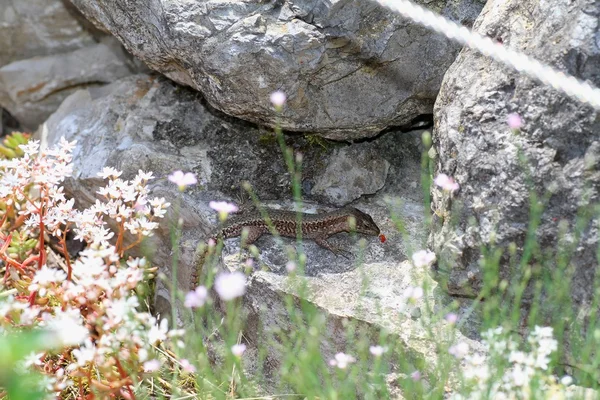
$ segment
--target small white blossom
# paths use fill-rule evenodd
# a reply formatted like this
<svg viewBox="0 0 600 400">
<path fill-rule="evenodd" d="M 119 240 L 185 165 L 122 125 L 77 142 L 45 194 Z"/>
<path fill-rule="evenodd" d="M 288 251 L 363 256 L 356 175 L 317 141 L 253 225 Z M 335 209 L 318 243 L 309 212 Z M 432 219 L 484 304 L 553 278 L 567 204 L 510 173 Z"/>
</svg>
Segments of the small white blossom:
<svg viewBox="0 0 600 400">
<path fill-rule="evenodd" d="M 215 289 L 219 295 L 221 299 L 228 301 L 233 299 L 239 297 L 243 296 L 245 292 L 246 276 L 242 273 L 238 271 L 230 273 L 222 273 L 218 275 L 215 281 Z"/>
<path fill-rule="evenodd" d="M 422 298 L 424 293 L 423 289 L 419 286 L 415 287 L 409 287 L 405 289 L 402 296 L 405 299 L 415 302 Z"/>
<path fill-rule="evenodd" d="M 97 174 L 97 175 L 103 179 L 112 178 L 118 178 L 122 173 L 122 172 L 115 169 L 116 168 L 108 167 L 104 167 L 102 171 Z"/>
<path fill-rule="evenodd" d="M 340 352 L 335 355 L 334 359 L 330 360 L 329 363 L 332 366 L 336 366 L 341 369 L 345 369 L 350 364 L 356 362 L 356 360 L 353 356 Z"/>
<path fill-rule="evenodd" d="M 444 190 L 449 192 L 453 192 L 458 190 L 459 188 L 459 184 L 451 177 L 445 174 L 439 174 L 434 180 L 435 185 L 439 186 L 440 187 Z"/>
<path fill-rule="evenodd" d="M 232 346 L 231 351 L 233 355 L 237 357 L 241 357 L 243 353 L 244 353 L 246 349 L 246 345 L 244 344 L 236 344 Z"/>
<path fill-rule="evenodd" d="M 449 348 L 448 352 L 455 357 L 459 359 L 461 359 L 465 357 L 468 353 L 469 349 L 469 345 L 465 342 L 459 342 Z"/>
<path fill-rule="evenodd" d="M 426 267 L 432 264 L 436 261 L 436 254 L 428 250 L 422 250 L 417 252 L 413 253 L 412 258 L 413 265 L 416 267 Z"/>
<path fill-rule="evenodd" d="M 276 91 L 272 93 L 271 92 L 270 99 L 271 103 L 277 108 L 280 108 L 285 104 L 286 100 L 286 96 L 284 92 L 280 91 Z"/>
<path fill-rule="evenodd" d="M 387 347 L 383 347 L 379 345 L 375 345 L 377 346 L 370 346 L 369 350 L 371 354 L 377 357 L 379 357 L 384 354 L 387 350 Z"/>
<path fill-rule="evenodd" d="M 180 190 L 184 190 L 185 187 L 195 185 L 197 182 L 196 176 L 192 173 L 188 172 L 189 173 L 184 173 L 183 171 L 179 170 L 174 172 L 168 176 L 169 181 L 173 182 L 178 186 Z"/>
<path fill-rule="evenodd" d="M 156 360 L 157 359 L 153 359 L 145 362 L 144 361 L 143 368 L 145 372 L 155 372 L 159 370 L 161 366 L 160 361 Z"/>
<path fill-rule="evenodd" d="M 208 297 L 208 293 L 207 289 L 203 286 L 198 286 L 195 290 L 187 293 L 185 299 L 184 306 L 190 308 L 195 308 L 203 306 L 205 304 Z"/>
</svg>

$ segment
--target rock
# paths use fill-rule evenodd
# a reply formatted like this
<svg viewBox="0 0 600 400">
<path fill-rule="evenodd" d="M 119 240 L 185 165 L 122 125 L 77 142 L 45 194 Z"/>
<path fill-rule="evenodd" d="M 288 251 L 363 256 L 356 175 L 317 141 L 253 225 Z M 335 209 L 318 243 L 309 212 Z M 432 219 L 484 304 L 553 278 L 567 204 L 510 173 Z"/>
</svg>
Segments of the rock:
<svg viewBox="0 0 600 400">
<path fill-rule="evenodd" d="M 383 188 L 368 198 L 361 198 L 351 204 L 371 215 L 387 238 L 384 244 L 378 238 L 339 234 L 329 239 L 334 245 L 356 252 L 350 260 L 336 256 L 307 239 L 302 245 L 307 258 L 305 271 L 309 292 L 300 291 L 286 269 L 289 251 L 295 247 L 296 241 L 285 237 L 279 241 L 268 235 L 255 242 L 260 252 L 250 276 L 244 306 L 249 318 L 244 336 L 248 341 L 248 350 L 244 356 L 244 365 L 250 371 L 265 367 L 265 394 L 278 387 L 277 368 L 281 359 L 276 346 L 270 348 L 263 365 L 255 346 L 262 332 L 274 332 L 278 326 L 283 334 L 294 328 L 285 299 L 287 293 L 322 312 L 326 339 L 321 342 L 323 354 L 329 359 L 349 345 L 346 327 L 352 324 L 374 344 L 381 335 L 404 350 L 403 366 L 422 370 L 426 382 L 438 356 L 434 342 L 427 338 L 425 325 L 442 335 L 449 328 L 442 318 L 430 319 L 429 307 L 437 313 L 445 312 L 448 299 L 429 275 L 429 267 L 413 267 L 406 259 L 408 252 L 421 249 L 425 240 L 423 199 L 417 185 L 421 175 L 419 139 L 421 133 L 388 132 L 367 144 L 342 144 L 322 146 L 298 135 L 286 136 L 287 145 L 303 153 L 303 182 L 312 181 L 328 167 L 327 161 L 346 148 L 349 155 L 377 150 L 381 158 L 389 161 L 388 179 Z M 38 133 L 50 146 L 62 137 L 78 141 L 74 151 L 75 176 L 65 182 L 66 194 L 74 197 L 81 208 L 92 204 L 101 181 L 96 174 L 107 165 L 123 171 L 122 179 L 131 179 L 140 169 L 153 171 L 156 178 L 150 186 L 151 195 L 164 197 L 172 203 L 180 201 L 180 216 L 184 222 L 177 282 L 181 290 L 189 291 L 194 254 L 199 243 L 205 240 L 216 226 L 215 215 L 208 205 L 209 200 L 230 200 L 238 193 L 240 180 L 248 180 L 267 208 L 292 208 L 290 182 L 279 146 L 271 133 L 211 109 L 195 91 L 177 86 L 169 80 L 145 75 L 128 76 L 106 86 L 80 90 L 69 96 Z M 152 249 L 152 263 L 170 278 L 171 252 L 168 221 L 163 221 L 153 240 L 145 247 Z M 245 268 L 248 252 L 240 251 L 238 238 L 226 239 L 219 267 L 231 270 Z M 195 172 L 200 184 L 190 188 L 180 197 L 176 188 L 165 177 L 175 169 Z M 170 294 L 164 281 L 158 279 L 153 310 L 163 316 L 171 314 Z M 425 295 L 409 305 L 405 297 L 405 289 L 427 282 Z M 396 398 L 401 398 L 398 379 L 405 379 L 395 363 L 387 380 Z M 306 212 L 330 210 L 309 193 L 304 193 Z M 459 333 L 455 340 L 467 341 L 475 351 L 482 347 Z M 401 219 L 406 234 L 398 233 L 396 217 Z M 176 218 L 171 209 L 168 218 Z"/>
<path fill-rule="evenodd" d="M 17 119 L 26 130 L 34 130 L 54 112 L 65 98 L 77 90 L 90 86 L 96 86 L 108 83 L 132 73 L 128 64 L 128 58 L 119 45 L 111 40 L 107 41 L 69 52 L 17 61 L 0 68 L 0 106 L 9 111 L 11 115 Z"/>
<path fill-rule="evenodd" d="M 600 168 L 598 164 L 598 137 L 600 122 L 597 111 L 516 73 L 470 50 L 464 49 L 446 74 L 435 108 L 434 145 L 437 155 L 435 172 L 454 176 L 461 186 L 460 192 L 451 197 L 433 188 L 434 228 L 430 241 L 439 258 L 447 262 L 442 268 L 451 270 L 447 280 L 450 293 L 460 295 L 475 295 L 482 287 L 481 246 L 494 242 L 503 249 L 515 242 L 518 257 L 522 253 L 530 216 L 530 190 L 536 191 L 540 200 L 548 196 L 535 240 L 541 247 L 539 251 L 549 260 L 557 247 L 559 226 L 566 223 L 570 232 L 567 240 L 574 240 L 574 253 L 570 261 L 575 270 L 572 282 L 571 295 L 576 302 L 587 302 L 593 294 L 594 275 L 598 264 L 596 257 L 598 234 L 596 228 L 586 228 L 578 242 L 572 232 L 578 210 L 597 202 L 600 185 Z M 488 2 L 476 24 L 476 30 L 482 34 L 501 38 L 505 46 L 522 51 L 579 78 L 600 86 L 599 2 L 590 0 L 572 2 L 523 0 L 495 0 Z M 514 132 L 506 125 L 509 113 L 520 113 L 524 124 L 520 132 Z M 510 279 L 508 257 L 506 250 L 501 261 L 501 277 Z M 558 268 L 548 261 L 543 268 Z"/>
<path fill-rule="evenodd" d="M 371 2 L 292 0 L 278 2 L 230 1 L 185 2 L 170 0 L 150 3 L 140 0 L 73 0 L 74 4 L 93 22 L 114 34 L 130 52 L 156 70 L 176 81 L 201 91 L 211 105 L 227 114 L 272 127 L 279 116 L 269 102 L 270 92 L 282 89 L 289 98 L 280 120 L 284 129 L 294 131 L 311 131 L 336 140 L 346 140 L 373 136 L 387 126 L 412 126 L 416 117 L 430 113 L 443 75 L 457 54 L 459 46 L 426 29 L 408 22 Z M 478 0 L 437 1 L 432 8 L 469 27 L 482 7 Z"/>
<path fill-rule="evenodd" d="M 153 195 L 166 197 L 173 205 L 177 200 L 177 190 L 165 177 L 174 170 L 194 171 L 200 184 L 188 190 L 182 200 L 181 212 L 185 222 L 181 249 L 180 288 L 189 289 L 194 253 L 199 242 L 205 240 L 216 226 L 215 213 L 208 206 L 209 200 L 232 200 L 239 194 L 241 181 L 250 181 L 257 195 L 269 206 L 292 209 L 290 181 L 276 137 L 270 132 L 262 132 L 255 126 L 227 116 L 207 106 L 198 93 L 178 86 L 165 79 L 136 74 L 103 87 L 93 87 L 78 91 L 68 97 L 46 123 L 47 142 L 50 146 L 64 136 L 69 140 L 78 140 L 74 155 L 76 176 L 66 183 L 66 191 L 77 199 L 81 208 L 93 203 L 101 180 L 96 176 L 106 165 L 122 169 L 124 179 L 131 179 L 140 169 L 153 171 L 157 177 L 152 186 Z M 421 191 L 404 184 L 405 180 L 418 182 L 420 176 L 418 134 L 391 132 L 370 144 L 386 151 L 381 157 L 390 160 L 389 172 L 400 178 L 392 180 L 368 200 L 359 199 L 353 205 L 371 214 L 389 240 L 384 245 L 375 237 L 365 237 L 366 245 L 362 254 L 368 262 L 398 263 L 405 258 L 409 248 L 421 248 L 424 241 Z M 311 183 L 328 166 L 325 162 L 336 149 L 313 144 L 303 137 L 296 135 L 286 138 L 287 144 L 303 154 L 302 181 Z M 327 272 L 343 272 L 354 268 L 352 263 L 321 248 L 310 240 L 303 245 L 309 261 L 306 273 L 312 276 Z M 262 253 L 257 263 L 281 274 L 286 274 L 287 246 L 295 244 L 295 240 L 283 239 L 283 246 L 268 235 L 256 242 Z M 159 246 L 158 243 L 170 243 L 167 222 L 155 236 L 156 244 L 153 260 L 157 265 L 170 266 L 170 246 Z M 403 240 L 389 217 L 389 209 L 404 218 L 410 240 Z M 168 293 L 162 282 L 158 282 L 156 306 L 163 313 L 170 309 Z M 349 234 L 341 234 L 331 238 L 332 243 L 350 251 L 358 239 Z M 315 203 L 316 197 L 304 192 L 307 211 L 320 212 L 330 210 L 326 205 Z M 226 241 L 224 257 L 238 256 L 239 238 Z M 388 196 L 400 196 L 401 202 L 387 201 Z M 338 148 L 352 149 L 356 145 L 338 144 Z M 168 275 L 170 270 L 166 267 L 162 270 Z"/>
<path fill-rule="evenodd" d="M 340 149 L 332 155 L 325 170 L 317 179 L 312 194 L 323 196 L 328 202 L 337 206 L 342 206 L 349 203 L 365 194 L 374 194 L 384 186 L 388 173 L 390 163 L 379 155 L 375 149 L 367 143 L 347 148 Z"/>
<path fill-rule="evenodd" d="M 0 67 L 17 60 L 40 56 L 50 55 L 75 50 L 95 43 L 92 33 L 84 29 L 62 0 L 21 0 L 17 1 L 5 0 L 0 0 Z"/>
<path fill-rule="evenodd" d="M 244 332 L 248 345 L 254 347 L 258 344 L 277 343 L 277 337 L 290 337 L 296 329 L 295 321 L 290 314 L 290 306 L 283 295 L 290 295 L 298 300 L 294 312 L 300 314 L 310 306 L 321 312 L 326 318 L 320 331 L 324 336 L 320 342 L 320 351 L 326 360 L 333 359 L 336 353 L 349 351 L 357 344 L 350 337 L 365 339 L 374 345 L 383 337 L 389 346 L 402 350 L 402 361 L 392 367 L 389 380 L 390 390 L 402 399 L 400 389 L 394 387 L 399 371 L 420 371 L 426 387 L 430 378 L 435 379 L 440 356 L 436 342 L 443 343 L 449 340 L 468 343 L 471 353 L 484 353 L 483 345 L 463 336 L 459 331 L 454 338 L 441 332 L 452 329 L 445 320 L 433 320 L 424 314 L 418 318 L 411 316 L 430 307 L 436 310 L 445 300 L 440 293 L 435 294 L 437 285 L 429 276 L 427 269 L 417 269 L 408 261 L 392 264 L 385 262 L 367 262 L 359 268 L 344 273 L 324 274 L 306 280 L 306 290 L 300 289 L 300 283 L 292 277 L 286 277 L 263 271 L 254 273 L 247 287 L 244 303 L 248 313 L 248 328 Z M 269 346 L 264 361 L 267 370 L 263 371 L 270 385 L 277 389 L 279 361 L 283 357 L 278 352 L 278 346 Z M 428 288 L 423 297 L 417 300 L 408 300 L 404 295 L 406 288 L 425 283 Z M 351 325 L 355 335 L 348 335 L 347 330 Z M 227 268 L 238 269 L 242 266 L 231 264 Z M 305 299 L 308 303 L 300 307 L 300 299 Z M 435 341 L 427 332 L 436 332 Z"/>
</svg>

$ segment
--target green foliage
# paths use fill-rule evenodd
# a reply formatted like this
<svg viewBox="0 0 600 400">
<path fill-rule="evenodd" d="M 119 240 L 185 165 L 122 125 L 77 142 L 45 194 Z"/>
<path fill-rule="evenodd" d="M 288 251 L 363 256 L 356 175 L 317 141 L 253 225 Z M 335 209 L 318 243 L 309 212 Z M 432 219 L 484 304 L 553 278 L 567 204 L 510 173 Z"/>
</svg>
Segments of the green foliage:
<svg viewBox="0 0 600 400">
<path fill-rule="evenodd" d="M 21 157 L 24 153 L 19 147 L 19 146 L 28 142 L 30 134 L 19 132 L 12 132 L 10 135 L 6 136 L 0 145 L 0 157 L 4 158 L 13 159 L 11 158 Z"/>
</svg>

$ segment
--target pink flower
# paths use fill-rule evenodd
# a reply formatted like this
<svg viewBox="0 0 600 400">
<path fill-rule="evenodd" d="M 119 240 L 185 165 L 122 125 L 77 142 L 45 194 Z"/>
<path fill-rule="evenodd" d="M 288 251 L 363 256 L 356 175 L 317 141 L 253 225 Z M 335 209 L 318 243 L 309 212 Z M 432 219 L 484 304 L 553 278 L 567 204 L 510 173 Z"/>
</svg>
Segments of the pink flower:
<svg viewBox="0 0 600 400">
<path fill-rule="evenodd" d="M 458 190 L 460 186 L 459 185 L 453 178 L 448 176 L 445 174 L 440 174 L 434 179 L 434 183 L 441 188 L 446 191 L 453 192 Z"/>
<path fill-rule="evenodd" d="M 208 297 L 208 293 L 207 289 L 203 286 L 199 286 L 193 291 L 191 291 L 186 294 L 184 305 L 189 308 L 195 308 L 203 306 L 205 304 Z"/>
<path fill-rule="evenodd" d="M 183 359 L 179 361 L 181 366 L 184 371 L 189 373 L 193 373 L 197 370 L 196 369 L 187 359 Z"/>
<path fill-rule="evenodd" d="M 189 173 L 184 173 L 180 170 L 174 172 L 168 176 L 169 181 L 173 182 L 178 186 L 180 191 L 182 191 L 188 186 L 195 185 L 197 182 L 196 176 L 192 173 L 188 172 Z"/>
<path fill-rule="evenodd" d="M 238 297 L 244 296 L 245 291 L 246 277 L 243 273 L 236 271 L 232 273 L 223 273 L 217 276 L 215 283 L 215 289 L 221 298 L 226 301 L 232 300 Z"/>
<path fill-rule="evenodd" d="M 236 344 L 231 347 L 232 354 L 237 357 L 241 357 L 243 353 L 244 353 L 246 349 L 246 345 L 244 344 Z"/>
<path fill-rule="evenodd" d="M 159 370 L 161 365 L 159 361 L 155 359 L 154 359 L 152 360 L 151 360 L 144 362 L 143 367 L 144 371 L 147 372 L 154 372 Z"/>
<path fill-rule="evenodd" d="M 271 103 L 277 108 L 282 108 L 286 101 L 286 96 L 284 92 L 280 91 L 276 91 L 271 94 L 270 99 Z"/>
<path fill-rule="evenodd" d="M 422 250 L 417 252 L 413 253 L 412 257 L 412 261 L 415 267 L 425 267 L 430 265 L 436 261 L 436 254 L 428 250 Z"/>
<path fill-rule="evenodd" d="M 235 204 L 223 201 L 210 201 L 209 203 L 209 207 L 216 211 L 220 213 L 228 214 L 237 212 L 238 208 Z"/>
<path fill-rule="evenodd" d="M 419 381 L 421 378 L 421 374 L 419 370 L 415 370 L 410 376 L 413 381 Z"/>
<path fill-rule="evenodd" d="M 292 261 L 288 261 L 286 264 L 286 269 L 288 273 L 290 273 L 296 270 L 296 263 Z"/>
<path fill-rule="evenodd" d="M 458 320 L 458 318 L 457 314 L 453 313 L 449 313 L 445 316 L 445 320 L 451 324 L 455 324 Z"/>
<path fill-rule="evenodd" d="M 508 125 L 511 129 L 516 130 L 520 129 L 522 127 L 523 123 L 522 119 L 519 114 L 515 113 L 512 113 L 508 115 L 507 120 Z"/>
</svg>

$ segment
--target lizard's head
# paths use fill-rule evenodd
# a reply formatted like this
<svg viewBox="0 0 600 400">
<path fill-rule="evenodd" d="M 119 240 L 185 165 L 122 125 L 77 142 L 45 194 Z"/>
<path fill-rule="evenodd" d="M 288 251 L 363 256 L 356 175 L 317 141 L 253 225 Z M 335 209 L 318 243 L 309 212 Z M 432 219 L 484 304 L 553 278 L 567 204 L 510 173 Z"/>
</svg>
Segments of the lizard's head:
<svg viewBox="0 0 600 400">
<path fill-rule="evenodd" d="M 371 216 L 353 207 L 348 207 L 347 209 L 354 218 L 355 220 L 355 228 L 354 230 L 358 233 L 375 236 L 380 234 L 380 229 L 373 220 Z"/>
</svg>

